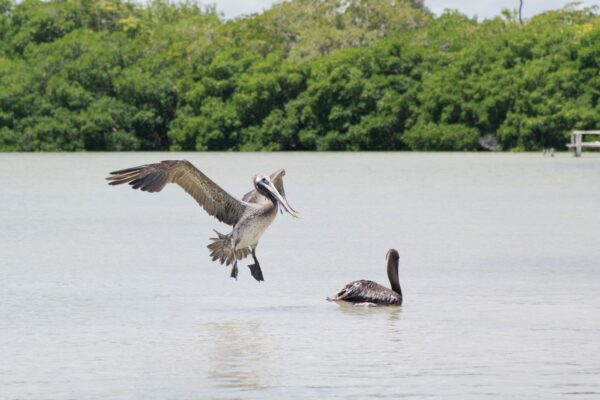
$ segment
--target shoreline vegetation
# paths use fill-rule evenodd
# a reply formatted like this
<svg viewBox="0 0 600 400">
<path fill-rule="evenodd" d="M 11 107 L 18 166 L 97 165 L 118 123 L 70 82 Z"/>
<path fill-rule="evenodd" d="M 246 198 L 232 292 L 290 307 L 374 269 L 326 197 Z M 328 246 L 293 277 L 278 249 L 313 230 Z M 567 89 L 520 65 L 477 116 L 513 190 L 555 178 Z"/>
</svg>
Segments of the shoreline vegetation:
<svg viewBox="0 0 600 400">
<path fill-rule="evenodd" d="M 435 17 L 421 0 L 296 0 L 279 3 L 262 13 L 225 21 L 215 7 L 188 1 L 174 3 L 156 0 L 141 4 L 119 0 L 0 0 L 0 151 L 263 151 L 294 150 L 323 151 L 392 150 L 471 151 L 481 150 L 530 151 L 552 148 L 564 151 L 571 129 L 600 129 L 600 8 L 570 6 L 536 16 L 520 23 L 516 11 L 506 10 L 496 18 L 478 21 L 451 10 Z"/>
</svg>

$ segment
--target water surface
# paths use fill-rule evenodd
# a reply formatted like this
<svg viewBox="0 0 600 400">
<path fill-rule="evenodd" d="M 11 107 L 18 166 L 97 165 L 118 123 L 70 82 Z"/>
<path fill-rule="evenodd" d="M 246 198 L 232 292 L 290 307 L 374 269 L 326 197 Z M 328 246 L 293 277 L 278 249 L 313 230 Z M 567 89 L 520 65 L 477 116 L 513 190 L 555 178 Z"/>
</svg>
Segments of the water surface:
<svg viewBox="0 0 600 400">
<path fill-rule="evenodd" d="M 563 153 L 551 159 L 537 154 L 421 154 L 409 153 L 305 154 L 138 153 L 134 154 L 0 154 L 0 399 L 148 399 L 417 398 L 470 399 L 489 398 L 600 399 L 600 156 L 588 152 L 579 160 Z M 227 233 L 228 227 L 208 216 L 181 189 L 170 185 L 158 195 L 105 185 L 107 171 L 173 158 L 187 158 L 235 196 L 250 190 L 252 174 L 286 167 L 286 193 L 290 204 L 302 214 L 299 220 L 281 214 L 263 237 L 257 252 L 266 282 L 254 282 L 243 262 L 238 281 L 230 279 L 228 269 L 210 261 L 206 246 L 214 228 Z M 372 279 L 387 285 L 384 256 L 391 246 L 400 250 L 400 277 L 406 303 L 400 308 L 371 309 L 343 307 L 325 301 L 325 297 L 354 279 Z"/>
</svg>

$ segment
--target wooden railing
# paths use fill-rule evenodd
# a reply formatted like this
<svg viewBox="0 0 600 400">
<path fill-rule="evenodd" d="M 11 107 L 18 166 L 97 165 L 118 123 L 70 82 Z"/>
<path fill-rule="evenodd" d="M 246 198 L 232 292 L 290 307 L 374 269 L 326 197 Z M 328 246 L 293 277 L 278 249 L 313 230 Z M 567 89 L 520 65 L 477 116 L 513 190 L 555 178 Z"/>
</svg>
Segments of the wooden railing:
<svg viewBox="0 0 600 400">
<path fill-rule="evenodd" d="M 583 148 L 600 148 L 600 141 L 588 142 L 583 142 L 583 135 L 600 135 L 600 130 L 582 131 L 576 130 L 571 133 L 571 142 L 566 146 L 573 150 L 575 157 L 580 157 L 582 152 Z"/>
</svg>

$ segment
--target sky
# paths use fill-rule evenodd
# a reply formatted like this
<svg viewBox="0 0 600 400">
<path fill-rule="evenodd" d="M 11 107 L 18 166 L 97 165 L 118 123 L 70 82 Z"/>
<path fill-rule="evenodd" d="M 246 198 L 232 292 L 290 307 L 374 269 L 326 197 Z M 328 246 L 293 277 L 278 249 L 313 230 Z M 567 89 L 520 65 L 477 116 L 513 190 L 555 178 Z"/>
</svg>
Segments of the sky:
<svg viewBox="0 0 600 400">
<path fill-rule="evenodd" d="M 479 20 L 492 17 L 499 15 L 503 8 L 517 8 L 520 0 L 425 0 L 425 4 L 430 10 L 436 14 L 440 14 L 445 9 L 456 9 L 470 17 L 477 16 Z M 216 4 L 219 11 L 224 13 L 226 18 L 233 18 L 242 15 L 257 12 L 261 12 L 267 9 L 278 0 L 209 0 L 202 3 L 212 3 Z M 524 0 L 523 13 L 523 18 L 528 18 L 541 12 L 548 10 L 561 8 L 572 1 L 564 0 Z M 600 6 L 600 0 L 581 0 L 582 5 L 587 6 L 595 5 Z"/>
</svg>

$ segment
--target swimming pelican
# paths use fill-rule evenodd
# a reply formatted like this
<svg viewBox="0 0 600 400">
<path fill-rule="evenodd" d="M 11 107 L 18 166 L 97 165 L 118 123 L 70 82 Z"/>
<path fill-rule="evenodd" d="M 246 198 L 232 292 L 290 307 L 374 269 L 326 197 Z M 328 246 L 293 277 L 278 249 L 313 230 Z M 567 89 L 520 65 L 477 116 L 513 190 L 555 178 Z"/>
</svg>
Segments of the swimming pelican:
<svg viewBox="0 0 600 400">
<path fill-rule="evenodd" d="M 280 211 L 284 210 L 295 218 L 299 215 L 287 202 L 283 185 L 285 170 L 281 169 L 269 176 L 259 175 L 254 176 L 253 181 L 255 189 L 239 200 L 229 194 L 186 160 L 170 160 L 111 172 L 108 178 L 110 186 L 128 183 L 135 189 L 151 192 L 160 192 L 167 183 L 176 183 L 195 199 L 208 214 L 233 227 L 232 232 L 226 235 L 215 231 L 218 237 L 210 239 L 214 242 L 207 246 L 211 251 L 212 261 L 219 260 L 221 264 L 233 265 L 230 276 L 237 279 L 238 271 L 237 262 L 251 254 L 255 263 L 248 266 L 253 277 L 258 281 L 264 280 L 260 265 L 256 257 L 256 247 L 261 236 L 276 217 L 278 206 Z"/>
<path fill-rule="evenodd" d="M 331 298 L 326 299 L 330 301 L 343 301 L 353 303 L 365 303 L 371 305 L 401 305 L 403 299 L 398 277 L 399 252 L 394 249 L 390 249 L 386 255 L 387 261 L 387 273 L 391 286 L 391 290 L 375 282 L 368 280 L 360 280 L 354 281 L 346 285 Z"/>
</svg>

